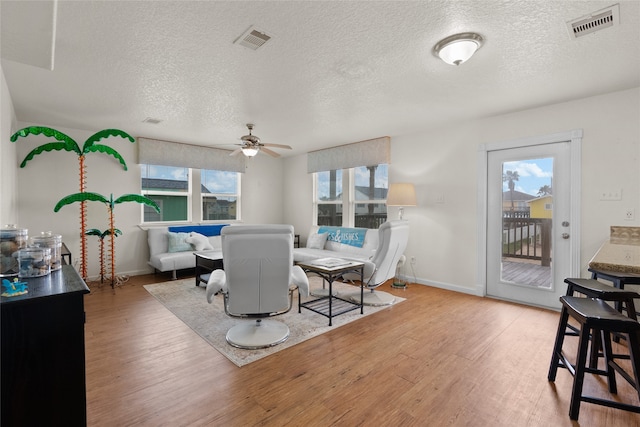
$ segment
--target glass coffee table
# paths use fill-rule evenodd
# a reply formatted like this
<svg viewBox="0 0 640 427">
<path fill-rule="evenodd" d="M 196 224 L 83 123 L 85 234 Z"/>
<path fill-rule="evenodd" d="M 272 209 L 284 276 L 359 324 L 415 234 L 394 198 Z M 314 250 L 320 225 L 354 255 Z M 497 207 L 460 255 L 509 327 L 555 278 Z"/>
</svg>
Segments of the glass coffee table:
<svg viewBox="0 0 640 427">
<path fill-rule="evenodd" d="M 328 284 L 328 294 L 311 300 L 303 302 L 299 298 L 299 314 L 303 307 L 329 318 L 329 326 L 332 326 L 332 318 L 334 317 L 360 308 L 361 315 L 363 312 L 363 298 L 364 290 L 363 286 L 364 266 L 364 262 L 353 261 L 335 258 L 323 258 L 315 260 L 296 263 L 307 273 L 313 273 L 323 278 Z M 344 299 L 337 296 L 333 295 L 332 283 L 343 274 L 349 272 L 355 272 L 360 274 L 360 303 Z"/>
<path fill-rule="evenodd" d="M 223 258 L 221 250 L 208 250 L 210 251 L 195 252 L 194 254 L 196 258 L 195 277 L 195 285 L 198 286 L 203 282 L 205 286 L 208 282 L 211 272 L 217 269 L 223 269 Z"/>
</svg>

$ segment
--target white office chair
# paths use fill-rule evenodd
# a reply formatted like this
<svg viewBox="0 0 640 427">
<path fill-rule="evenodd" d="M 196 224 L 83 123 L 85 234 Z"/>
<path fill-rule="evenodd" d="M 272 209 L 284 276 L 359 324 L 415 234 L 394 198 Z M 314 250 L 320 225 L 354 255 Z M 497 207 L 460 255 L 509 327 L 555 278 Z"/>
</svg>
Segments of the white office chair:
<svg viewBox="0 0 640 427">
<path fill-rule="evenodd" d="M 232 346 L 245 349 L 256 349 L 270 347 L 284 342 L 289 337 L 289 327 L 282 322 L 264 319 L 288 312 L 292 306 L 293 293 L 297 288 L 300 295 L 308 296 L 309 288 L 308 278 L 300 267 L 293 265 L 293 225 L 236 225 L 222 228 L 221 237 L 224 270 L 216 270 L 212 272 L 206 288 L 207 301 L 211 303 L 213 296 L 219 293 L 224 294 L 224 307 L 227 315 L 240 318 L 255 318 L 256 322 L 240 322 L 226 333 L 226 341 Z"/>
</svg>

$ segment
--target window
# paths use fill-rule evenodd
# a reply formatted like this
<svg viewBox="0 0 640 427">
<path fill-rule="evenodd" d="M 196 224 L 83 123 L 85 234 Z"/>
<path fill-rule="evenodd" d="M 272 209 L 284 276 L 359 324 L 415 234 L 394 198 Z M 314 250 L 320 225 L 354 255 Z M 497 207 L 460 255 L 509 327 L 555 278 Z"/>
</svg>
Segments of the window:
<svg viewBox="0 0 640 427">
<path fill-rule="evenodd" d="M 387 220 L 387 211 L 386 202 L 388 187 L 388 168 L 386 164 L 373 166 L 366 166 L 358 167 L 353 169 L 354 181 L 353 192 L 355 201 L 354 218 L 354 223 L 355 227 L 371 228 L 377 228 Z"/>
<path fill-rule="evenodd" d="M 240 220 L 240 173 L 227 171 L 213 170 L 203 170 L 178 167 L 150 165 L 141 165 L 142 189 L 142 194 L 156 202 L 161 209 L 160 213 L 145 205 L 143 209 L 143 222 L 195 222 Z"/>
<path fill-rule="evenodd" d="M 159 214 L 152 209 L 143 208 L 143 222 L 155 222 L 190 221 L 191 189 L 189 168 L 165 166 L 147 165 L 141 165 L 142 189 L 142 194 L 156 202 L 162 208 Z"/>
<path fill-rule="evenodd" d="M 316 214 L 317 225 L 342 226 L 343 206 L 342 197 L 343 199 L 342 180 L 342 170 L 335 170 L 331 171 L 314 173 L 316 186 L 315 191 L 315 201 L 317 216 Z"/>
<path fill-rule="evenodd" d="M 234 220 L 238 219 L 238 210 L 240 174 L 235 172 L 212 170 L 201 170 L 201 195 L 202 221 L 230 220 Z"/>
<path fill-rule="evenodd" d="M 386 198 L 388 187 L 388 164 L 382 164 L 374 166 L 366 166 L 349 169 L 315 173 L 315 191 L 314 202 L 316 221 L 317 225 L 343 226 L 351 226 L 369 228 L 377 228 L 387 219 Z"/>
</svg>

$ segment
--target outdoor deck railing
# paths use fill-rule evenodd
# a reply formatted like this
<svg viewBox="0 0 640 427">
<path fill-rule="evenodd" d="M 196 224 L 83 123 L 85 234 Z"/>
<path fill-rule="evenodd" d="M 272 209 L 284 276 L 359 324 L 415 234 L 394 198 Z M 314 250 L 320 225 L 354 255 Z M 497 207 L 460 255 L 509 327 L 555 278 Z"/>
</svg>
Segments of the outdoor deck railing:
<svg viewBox="0 0 640 427">
<path fill-rule="evenodd" d="M 515 218 L 503 217 L 503 248 L 502 253 L 504 257 L 530 259 L 541 261 L 541 265 L 546 266 L 550 265 L 551 259 L 551 219 L 533 218 Z"/>
</svg>

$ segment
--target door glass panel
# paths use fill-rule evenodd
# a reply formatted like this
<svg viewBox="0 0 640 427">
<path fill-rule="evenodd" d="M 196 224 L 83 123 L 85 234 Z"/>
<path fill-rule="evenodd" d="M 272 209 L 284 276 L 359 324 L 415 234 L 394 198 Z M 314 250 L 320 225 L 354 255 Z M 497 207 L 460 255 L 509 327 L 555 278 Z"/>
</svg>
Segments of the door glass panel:
<svg viewBox="0 0 640 427">
<path fill-rule="evenodd" d="M 552 231 L 553 209 L 553 157 L 502 162 L 502 179 L 503 183 L 502 202 L 502 255 L 500 280 L 508 284 L 548 289 L 552 288 Z"/>
</svg>

